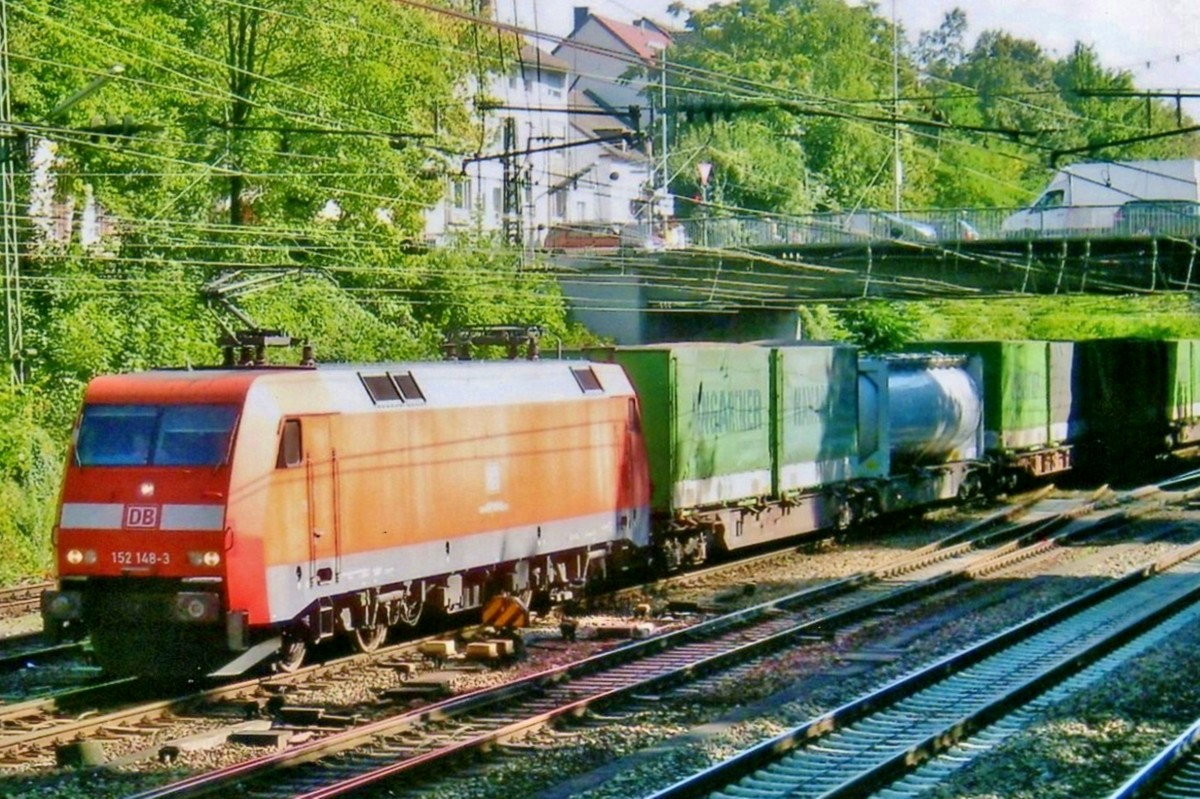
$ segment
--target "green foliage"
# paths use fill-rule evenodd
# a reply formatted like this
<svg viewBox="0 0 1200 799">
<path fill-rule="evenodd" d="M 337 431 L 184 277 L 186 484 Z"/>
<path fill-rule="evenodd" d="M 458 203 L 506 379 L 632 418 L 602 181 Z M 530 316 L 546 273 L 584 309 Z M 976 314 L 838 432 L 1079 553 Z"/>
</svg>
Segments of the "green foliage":
<svg viewBox="0 0 1200 799">
<path fill-rule="evenodd" d="M 801 306 L 798 310 L 800 335 L 806 340 L 823 341 L 846 341 L 850 339 L 850 334 L 840 320 L 838 316 L 828 304 L 817 304 Z"/>
<path fill-rule="evenodd" d="M 0 516 L 0 542 L 6 555 L 0 562 L 0 582 L 7 583 L 49 572 L 49 541 L 62 463 L 63 447 L 38 422 L 40 398 L 32 391 L 21 393 L 9 387 L 0 387 L 0 506 L 5 510 Z"/>
<path fill-rule="evenodd" d="M 1029 339 L 1074 340 L 1109 337 L 1169 338 L 1200 338 L 1200 318 L 1196 314 L 1194 299 L 1181 295 L 1119 297 L 1065 296 L 1030 297 L 922 303 L 925 313 L 918 339 Z"/>
<path fill-rule="evenodd" d="M 1176 127 L 1173 108 L 1160 101 L 1147 105 L 1142 99 L 1085 97 L 1078 89 L 1131 90 L 1130 73 L 1103 68 L 1093 48 L 1079 44 L 1066 57 L 1056 58 L 1034 42 L 1000 31 L 984 31 L 973 44 L 967 41 L 968 18 L 959 8 L 947 13 L 937 30 L 920 32 L 911 53 L 902 40 L 898 74 L 901 97 L 914 96 L 892 104 L 893 29 L 872 3 L 857 7 L 841 0 L 746 0 L 693 10 L 671 53 L 672 64 L 701 70 L 670 72 L 675 96 L 712 99 L 711 75 L 721 75 L 725 93 L 715 117 L 694 114 L 674 119 L 676 142 L 672 157 L 673 191 L 684 197 L 696 196 L 695 161 L 714 163 L 714 198 L 730 208 L 785 213 L 815 209 L 888 208 L 893 204 L 893 113 L 905 120 L 929 120 L 929 126 L 905 123 L 898 129 L 903 168 L 902 202 L 905 207 L 1011 207 L 1024 203 L 1051 173 L 1046 152 L 1105 143 Z M 1144 159 L 1189 157 L 1200 154 L 1200 140 L 1193 134 L 1109 147 L 1079 158 Z"/>
<path fill-rule="evenodd" d="M 881 136 L 878 129 L 847 117 L 829 117 L 829 111 L 853 115 L 856 107 L 845 103 L 878 98 L 891 88 L 891 27 L 868 8 L 850 6 L 840 0 L 748 0 L 693 10 L 686 30 L 672 50 L 671 61 L 702 70 L 704 75 L 730 76 L 728 101 L 735 109 L 741 101 L 756 101 L 753 112 L 735 112 L 738 118 L 720 122 L 703 115 L 676 120 L 679 148 L 671 173 L 684 176 L 675 193 L 695 195 L 693 162 L 708 160 L 716 165 L 714 172 L 725 205 L 780 212 L 879 204 L 890 194 L 891 179 L 878 179 L 891 151 L 891 136 Z M 711 98 L 707 77 L 670 76 L 684 91 L 695 87 Z M 762 101 L 762 90 L 787 101 L 776 105 Z"/>
<path fill-rule="evenodd" d="M 922 313 L 917 305 L 878 300 L 861 300 L 837 309 L 837 316 L 841 325 L 848 332 L 850 341 L 868 352 L 874 353 L 898 350 L 918 337 L 922 322 Z"/>
</svg>

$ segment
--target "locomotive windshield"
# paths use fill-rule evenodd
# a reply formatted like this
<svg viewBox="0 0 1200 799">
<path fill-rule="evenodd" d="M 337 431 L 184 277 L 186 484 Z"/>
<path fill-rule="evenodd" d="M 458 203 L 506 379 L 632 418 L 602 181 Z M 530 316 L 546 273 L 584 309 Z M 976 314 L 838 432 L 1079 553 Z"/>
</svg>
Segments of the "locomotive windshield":
<svg viewBox="0 0 1200 799">
<path fill-rule="evenodd" d="M 226 461 L 238 412 L 237 406 L 209 405 L 89 405 L 84 408 L 75 451 L 76 460 L 79 466 L 219 466 Z"/>
</svg>

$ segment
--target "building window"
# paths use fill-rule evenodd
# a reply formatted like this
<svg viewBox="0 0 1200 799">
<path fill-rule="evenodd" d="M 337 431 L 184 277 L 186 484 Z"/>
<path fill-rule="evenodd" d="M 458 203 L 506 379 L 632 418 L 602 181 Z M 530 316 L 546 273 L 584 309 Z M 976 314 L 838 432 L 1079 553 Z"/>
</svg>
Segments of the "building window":
<svg viewBox="0 0 1200 799">
<path fill-rule="evenodd" d="M 470 180 L 466 178 L 460 178 L 454 180 L 451 187 L 452 193 L 452 204 L 454 208 L 461 210 L 470 210 L 471 202 Z"/>
<path fill-rule="evenodd" d="M 567 210 L 567 202 L 568 200 L 566 188 L 561 188 L 556 190 L 552 193 L 553 199 L 553 213 L 556 218 L 562 218 L 566 216 Z"/>
</svg>

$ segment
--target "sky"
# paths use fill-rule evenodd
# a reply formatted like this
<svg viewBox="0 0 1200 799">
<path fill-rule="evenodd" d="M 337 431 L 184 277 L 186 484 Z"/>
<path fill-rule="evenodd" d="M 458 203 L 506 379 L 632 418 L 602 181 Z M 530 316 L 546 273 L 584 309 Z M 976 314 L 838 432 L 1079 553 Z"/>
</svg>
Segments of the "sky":
<svg viewBox="0 0 1200 799">
<path fill-rule="evenodd" d="M 1139 89 L 1200 92 L 1200 0 L 877 0 L 878 13 L 891 17 L 895 2 L 895 14 L 914 42 L 919 31 L 936 29 L 948 11 L 958 6 L 967 13 L 969 46 L 983 30 L 1002 29 L 1018 37 L 1036 41 L 1053 56 L 1067 55 L 1077 40 L 1095 46 L 1105 68 L 1130 70 Z M 502 18 L 525 26 L 565 36 L 572 27 L 573 5 L 586 5 L 596 13 L 626 22 L 644 16 L 670 23 L 672 18 L 666 13 L 669 0 L 493 0 Z M 1200 101 L 1187 104 L 1192 117 L 1200 117 Z M 684 1 L 690 7 L 705 7 L 710 2 Z"/>
</svg>

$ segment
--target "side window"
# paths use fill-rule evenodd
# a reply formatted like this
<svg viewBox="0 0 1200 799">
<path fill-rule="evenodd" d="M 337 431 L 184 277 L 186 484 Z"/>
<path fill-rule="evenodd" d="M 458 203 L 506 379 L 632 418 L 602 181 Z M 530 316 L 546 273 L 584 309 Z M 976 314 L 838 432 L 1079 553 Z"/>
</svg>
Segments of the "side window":
<svg viewBox="0 0 1200 799">
<path fill-rule="evenodd" d="M 299 465 L 302 460 L 302 440 L 300 419 L 287 419 L 284 423 L 277 460 L 277 468 L 290 468 Z"/>
<path fill-rule="evenodd" d="M 1064 190 L 1056 190 L 1048 192 L 1037 201 L 1034 207 L 1040 209 L 1057 208 L 1063 205 L 1065 194 Z"/>
</svg>

